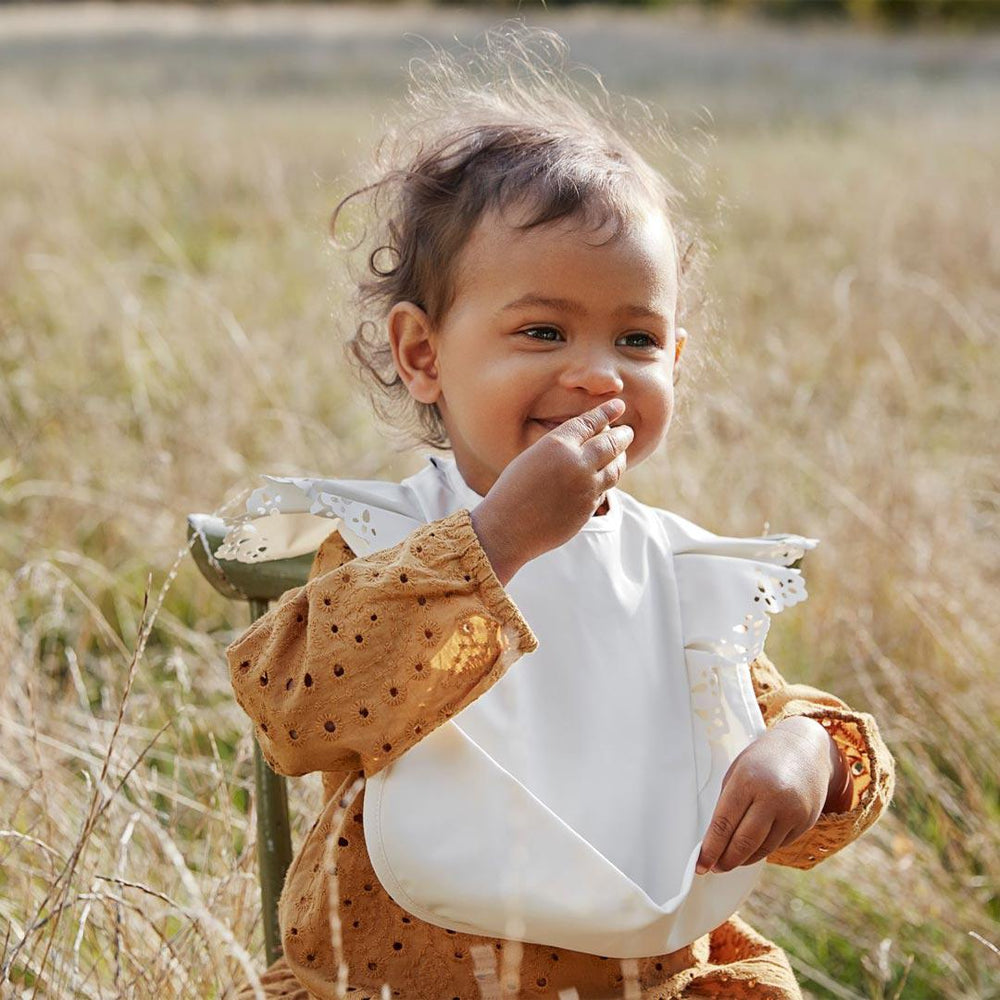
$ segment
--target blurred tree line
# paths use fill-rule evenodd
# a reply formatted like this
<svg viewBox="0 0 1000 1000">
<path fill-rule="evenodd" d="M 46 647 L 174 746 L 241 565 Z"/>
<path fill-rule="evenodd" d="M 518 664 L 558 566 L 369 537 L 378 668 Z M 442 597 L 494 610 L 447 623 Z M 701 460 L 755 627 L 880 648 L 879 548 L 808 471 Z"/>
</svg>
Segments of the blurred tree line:
<svg viewBox="0 0 1000 1000">
<path fill-rule="evenodd" d="M 1000 23 L 1000 0 L 603 0 L 605 5 L 656 8 L 698 7 L 723 11 L 728 10 L 785 20 L 819 19 L 842 20 L 898 26 L 951 23 L 981 24 Z M 464 0 L 438 0 L 438 2 L 465 6 L 524 7 L 524 1 L 509 3 L 504 0 L 480 0 L 479 4 Z M 570 7 L 588 0 L 539 0 L 548 8 Z"/>
<path fill-rule="evenodd" d="M 837 20 L 898 27 L 929 25 L 1000 25 L 1000 0 L 599 0 L 601 5 L 656 9 L 691 7 L 722 12 L 731 11 L 787 21 L 817 19 Z M 594 0 L 429 0 L 442 6 L 491 7 L 500 10 L 523 10 L 538 6 L 552 9 L 583 5 Z M 199 6 L 221 6 L 238 3 L 263 4 L 288 0 L 175 0 L 175 2 Z M 338 0 L 297 0 L 297 2 L 335 5 Z M 381 6 L 389 6 L 393 0 L 375 0 Z M 0 0 L 0 6 L 13 2 L 25 2 L 25 0 Z M 27 2 L 44 3 L 49 0 L 27 0 Z M 124 6 L 131 0 L 116 0 Z"/>
<path fill-rule="evenodd" d="M 720 9 L 732 9 L 784 19 L 824 18 L 896 25 L 909 25 L 930 22 L 1000 23 L 1000 0 L 619 0 L 631 5 L 667 7 L 684 5 Z"/>
</svg>

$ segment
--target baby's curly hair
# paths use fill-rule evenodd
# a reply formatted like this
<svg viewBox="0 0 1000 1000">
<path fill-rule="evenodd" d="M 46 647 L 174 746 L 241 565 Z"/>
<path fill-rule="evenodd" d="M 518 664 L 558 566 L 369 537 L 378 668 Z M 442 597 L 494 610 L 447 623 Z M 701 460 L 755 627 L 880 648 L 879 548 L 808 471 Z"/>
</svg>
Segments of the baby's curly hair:
<svg viewBox="0 0 1000 1000">
<path fill-rule="evenodd" d="M 366 248 L 366 273 L 356 281 L 359 323 L 345 346 L 348 358 L 366 387 L 375 412 L 391 426 L 414 435 L 418 442 L 442 449 L 450 447 L 438 406 L 414 401 L 396 370 L 384 320 L 396 302 L 413 301 L 437 326 L 453 301 L 456 262 L 469 236 L 485 213 L 520 209 L 518 228 L 526 230 L 565 218 L 576 218 L 591 232 L 611 227 L 610 242 L 644 210 L 655 205 L 665 213 L 675 240 L 686 244 L 678 254 L 680 292 L 695 260 L 694 242 L 674 217 L 679 194 L 641 155 L 613 122 L 631 126 L 638 117 L 642 136 L 668 142 L 646 104 L 609 96 L 596 74 L 590 74 L 591 87 L 585 88 L 571 79 L 565 43 L 553 32 L 509 22 L 486 33 L 480 47 L 455 55 L 435 50 L 431 59 L 411 61 L 409 90 L 396 125 L 390 127 L 376 151 L 374 179 L 346 195 L 334 209 L 329 228 L 335 241 L 344 208 L 360 198 L 369 200 L 375 230 L 364 233 L 352 249 Z"/>
</svg>

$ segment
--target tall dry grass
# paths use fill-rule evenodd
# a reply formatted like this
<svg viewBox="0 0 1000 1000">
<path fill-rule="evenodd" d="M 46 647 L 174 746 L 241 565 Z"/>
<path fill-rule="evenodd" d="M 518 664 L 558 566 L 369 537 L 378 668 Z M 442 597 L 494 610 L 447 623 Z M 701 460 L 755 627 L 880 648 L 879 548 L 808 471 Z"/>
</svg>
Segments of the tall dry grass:
<svg viewBox="0 0 1000 1000">
<path fill-rule="evenodd" d="M 72 9 L 0 11 L 0 664 L 0 994 L 30 997 L 226 997 L 247 966 L 261 969 L 248 725 L 231 698 L 220 649 L 244 625 L 243 612 L 209 591 L 183 553 L 183 514 L 217 507 L 265 470 L 399 479 L 423 464 L 420 454 L 392 452 L 346 374 L 332 317 L 345 321 L 345 298 L 324 240 L 325 221 L 409 52 L 403 26 L 443 39 L 456 29 L 467 41 L 482 15 L 417 11 L 163 12 Z M 865 36 L 824 30 L 792 35 L 770 28 L 586 10 L 551 20 L 614 87 L 657 99 L 670 109 L 702 175 L 689 205 L 712 251 L 705 305 L 686 321 L 702 359 L 684 376 L 682 409 L 665 454 L 629 473 L 626 489 L 721 531 L 792 530 L 824 539 L 806 564 L 811 600 L 777 621 L 768 646 L 786 676 L 814 683 L 875 714 L 898 762 L 898 790 L 891 810 L 866 838 L 809 873 L 772 869 L 744 915 L 786 948 L 810 997 L 984 998 L 1000 996 L 998 941 L 998 611 L 997 314 L 1000 261 L 996 207 L 998 57 L 994 39 Z M 312 776 L 293 783 L 297 831 L 310 823 L 319 788 Z"/>
</svg>

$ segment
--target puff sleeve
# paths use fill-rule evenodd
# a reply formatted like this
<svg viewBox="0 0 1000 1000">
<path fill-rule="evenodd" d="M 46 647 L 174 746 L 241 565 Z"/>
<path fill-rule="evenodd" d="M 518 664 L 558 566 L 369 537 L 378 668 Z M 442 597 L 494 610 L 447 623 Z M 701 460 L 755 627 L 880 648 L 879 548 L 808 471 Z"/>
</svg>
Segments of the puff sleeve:
<svg viewBox="0 0 1000 1000">
<path fill-rule="evenodd" d="M 762 654 L 750 666 L 752 683 L 765 723 L 769 728 L 788 717 L 798 715 L 815 719 L 823 725 L 835 742 L 844 760 L 851 778 L 851 806 L 842 813 L 823 812 L 814 826 L 800 837 L 766 856 L 768 862 L 807 870 L 855 840 L 872 825 L 890 802 L 894 788 L 894 762 L 872 715 L 852 711 L 843 701 L 828 693 L 808 685 L 787 683 L 770 660 Z"/>
<path fill-rule="evenodd" d="M 396 546 L 357 559 L 335 531 L 317 552 L 308 584 L 285 593 L 277 604 L 226 650 L 235 698 L 252 719 L 265 760 L 278 773 L 298 775 L 313 771 L 362 771 L 373 775 L 491 687 L 518 657 L 537 648 L 537 640 L 496 577 L 472 527 L 468 509 L 419 527 Z"/>
</svg>

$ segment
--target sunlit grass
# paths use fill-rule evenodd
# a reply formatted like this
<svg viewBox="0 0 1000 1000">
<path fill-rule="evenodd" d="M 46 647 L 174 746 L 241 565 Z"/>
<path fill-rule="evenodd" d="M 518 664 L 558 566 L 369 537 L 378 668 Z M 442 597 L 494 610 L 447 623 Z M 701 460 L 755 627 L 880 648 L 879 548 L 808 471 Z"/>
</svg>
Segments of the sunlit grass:
<svg viewBox="0 0 1000 1000">
<path fill-rule="evenodd" d="M 351 324 L 324 225 L 404 58 L 382 18 L 355 13 L 360 49 L 394 57 L 294 63 L 295 45 L 224 46 L 225 86 L 204 66 L 185 76 L 184 46 L 160 50 L 133 93 L 112 60 L 87 68 L 78 48 L 44 60 L 10 60 L 0 72 L 0 513 L 0 958 L 20 992 L 42 996 L 222 997 L 242 975 L 241 961 L 263 967 L 255 870 L 249 726 L 232 699 L 220 648 L 245 625 L 245 611 L 215 596 L 183 555 L 183 514 L 216 508 L 266 470 L 399 479 L 423 464 L 419 453 L 392 451 L 347 375 L 336 331 Z M 635 14 L 613 24 L 588 11 L 563 22 L 578 55 L 678 112 L 704 103 L 716 116 L 711 144 L 682 127 L 681 141 L 704 169 L 689 205 L 711 249 L 706 307 L 687 318 L 695 353 L 667 453 L 629 473 L 627 489 L 725 533 L 790 530 L 823 538 L 806 562 L 810 602 L 777 620 L 768 649 L 788 678 L 814 684 L 875 715 L 899 765 L 894 807 L 865 839 L 809 873 L 773 869 L 743 915 L 787 949 L 808 994 L 818 997 L 896 997 L 963 999 L 1000 996 L 999 957 L 970 932 L 998 944 L 998 685 L 996 385 L 999 246 L 996 233 L 996 69 L 969 41 L 751 34 L 770 53 L 770 75 L 741 53 L 729 26 L 714 35 L 696 23 L 653 22 L 689 60 L 677 66 L 638 46 Z M 293 783 L 297 831 L 311 823 L 320 788 L 314 777 Z M 697 76 L 697 51 L 722 68 L 728 51 L 747 72 Z M 443 15 L 420 13 L 430 33 L 448 37 Z M 858 77 L 877 86 L 869 101 L 857 100 Z M 221 44 L 225 24 L 196 50 Z"/>
</svg>

